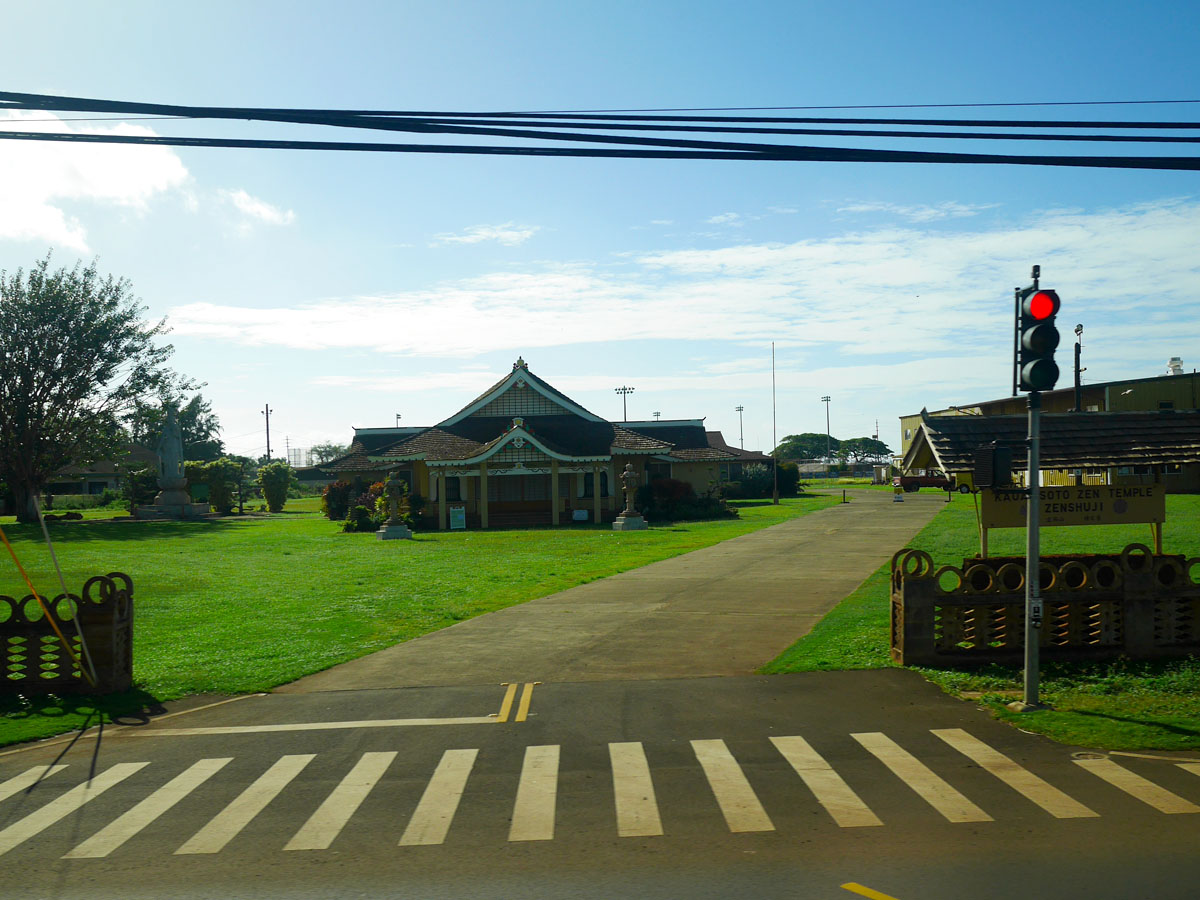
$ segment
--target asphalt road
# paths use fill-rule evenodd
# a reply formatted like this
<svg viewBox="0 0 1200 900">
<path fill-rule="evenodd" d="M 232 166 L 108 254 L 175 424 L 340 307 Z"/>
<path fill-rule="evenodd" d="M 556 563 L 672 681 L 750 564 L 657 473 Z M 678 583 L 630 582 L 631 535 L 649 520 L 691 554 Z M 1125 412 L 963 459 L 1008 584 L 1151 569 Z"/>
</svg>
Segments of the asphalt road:
<svg viewBox="0 0 1200 900">
<path fill-rule="evenodd" d="M 464 686 L 259 696 L 164 720 L 0 756 L 0 784 L 66 766 L 0 801 L 0 871 L 5 873 L 5 898 L 626 897 L 896 898 L 900 900 L 967 898 L 1193 898 L 1200 873 L 1200 764 L 1079 752 L 1000 724 L 970 704 L 948 698 L 912 672 L 890 671 L 783 676 L 537 684 Z"/>
</svg>

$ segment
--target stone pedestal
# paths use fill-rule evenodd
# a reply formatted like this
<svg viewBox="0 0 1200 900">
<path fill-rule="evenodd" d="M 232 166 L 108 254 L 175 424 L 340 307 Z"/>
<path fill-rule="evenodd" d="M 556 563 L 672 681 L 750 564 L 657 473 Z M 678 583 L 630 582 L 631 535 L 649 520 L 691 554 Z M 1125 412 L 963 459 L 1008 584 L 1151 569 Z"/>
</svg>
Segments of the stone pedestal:
<svg viewBox="0 0 1200 900">
<path fill-rule="evenodd" d="M 614 531 L 628 531 L 643 530 L 647 529 L 647 522 L 641 514 L 627 515 L 622 514 L 614 520 L 612 527 Z"/>
<path fill-rule="evenodd" d="M 411 539 L 413 535 L 412 531 L 401 522 L 400 524 L 384 524 L 376 533 L 376 537 L 381 540 Z"/>
</svg>

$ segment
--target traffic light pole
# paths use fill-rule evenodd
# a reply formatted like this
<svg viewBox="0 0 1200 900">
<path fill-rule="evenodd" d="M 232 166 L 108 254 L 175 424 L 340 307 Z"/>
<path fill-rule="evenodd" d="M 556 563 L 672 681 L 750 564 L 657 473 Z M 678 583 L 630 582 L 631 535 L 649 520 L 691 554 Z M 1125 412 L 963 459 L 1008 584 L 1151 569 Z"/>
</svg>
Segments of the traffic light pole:
<svg viewBox="0 0 1200 900">
<path fill-rule="evenodd" d="M 1041 397 L 1038 391 L 1028 393 L 1028 415 L 1027 532 L 1025 594 L 1025 618 L 1024 699 L 1009 705 L 1018 712 L 1043 708 L 1039 700 L 1039 664 L 1040 636 L 1043 614 L 1043 606 L 1040 594 L 1040 538 L 1039 525 L 1040 503 L 1040 425 Z"/>
</svg>

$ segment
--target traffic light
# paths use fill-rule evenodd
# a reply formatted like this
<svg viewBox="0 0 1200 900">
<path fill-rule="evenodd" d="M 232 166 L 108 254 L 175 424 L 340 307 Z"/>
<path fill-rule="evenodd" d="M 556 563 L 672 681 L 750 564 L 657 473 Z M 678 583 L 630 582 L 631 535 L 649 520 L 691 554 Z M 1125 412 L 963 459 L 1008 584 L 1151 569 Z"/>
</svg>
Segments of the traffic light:
<svg viewBox="0 0 1200 900">
<path fill-rule="evenodd" d="M 1061 338 L 1054 322 L 1060 307 L 1060 301 L 1056 291 L 1037 288 L 1025 288 L 1021 293 L 1019 324 L 1020 334 L 1019 361 L 1018 365 L 1020 389 L 1024 391 L 1045 391 L 1053 389 L 1059 376 L 1059 368 L 1052 358 Z"/>
</svg>

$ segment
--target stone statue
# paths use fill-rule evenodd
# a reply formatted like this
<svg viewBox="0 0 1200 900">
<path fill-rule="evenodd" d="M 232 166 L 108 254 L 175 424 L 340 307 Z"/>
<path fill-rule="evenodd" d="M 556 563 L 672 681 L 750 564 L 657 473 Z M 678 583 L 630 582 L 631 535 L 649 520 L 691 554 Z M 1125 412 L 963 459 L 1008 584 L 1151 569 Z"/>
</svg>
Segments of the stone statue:
<svg viewBox="0 0 1200 900">
<path fill-rule="evenodd" d="M 172 405 L 166 405 L 166 419 L 156 449 L 158 457 L 158 485 L 164 491 L 180 490 L 187 485 L 183 462 L 182 434 L 177 419 L 175 410 Z"/>
<path fill-rule="evenodd" d="M 625 494 L 625 508 L 613 523 L 613 531 L 623 531 L 644 530 L 648 527 L 645 518 L 638 513 L 634 506 L 636 493 L 639 479 L 631 463 L 627 463 L 623 472 L 618 476 Z"/>
<path fill-rule="evenodd" d="M 401 503 L 407 492 L 407 485 L 404 480 L 400 478 L 399 470 L 393 470 L 384 486 L 384 496 L 388 513 L 388 518 L 381 526 L 376 533 L 377 538 L 382 540 L 407 539 L 412 538 L 412 532 L 403 521 L 401 514 Z"/>
<path fill-rule="evenodd" d="M 141 519 L 158 519 L 165 518 L 180 519 L 193 518 L 203 515 L 207 510 L 207 504 L 193 504 L 187 489 L 187 480 L 184 467 L 182 436 L 175 408 L 167 403 L 165 410 L 165 420 L 156 448 L 158 460 L 158 483 L 160 490 L 151 506 L 137 507 L 134 511 L 135 517 Z"/>
<path fill-rule="evenodd" d="M 399 472 L 394 470 L 385 484 L 384 494 L 386 499 L 388 513 L 389 517 L 386 524 L 391 525 L 403 525 L 400 510 L 401 502 L 405 494 L 406 483 L 399 477 Z"/>
<path fill-rule="evenodd" d="M 625 508 L 621 514 L 623 516 L 633 516 L 638 514 L 634 506 L 635 500 L 635 496 L 638 486 L 638 476 L 634 471 L 631 463 L 627 463 L 624 471 L 619 477 L 625 494 L 626 502 Z"/>
</svg>

